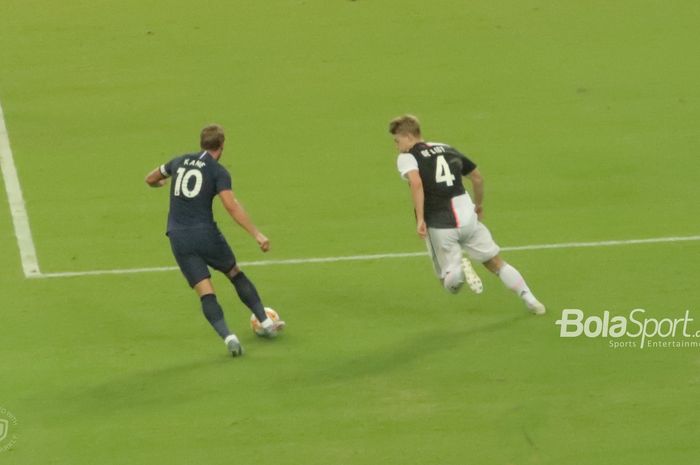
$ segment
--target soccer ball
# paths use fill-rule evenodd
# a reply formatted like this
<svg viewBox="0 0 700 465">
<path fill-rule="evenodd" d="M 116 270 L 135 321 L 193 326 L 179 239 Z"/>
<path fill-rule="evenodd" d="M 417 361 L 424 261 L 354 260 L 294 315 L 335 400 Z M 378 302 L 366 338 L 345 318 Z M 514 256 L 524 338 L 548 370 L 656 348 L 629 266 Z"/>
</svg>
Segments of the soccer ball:
<svg viewBox="0 0 700 465">
<path fill-rule="evenodd" d="M 250 321 L 250 325 L 255 334 L 262 337 L 265 333 L 260 323 L 254 314 L 251 314 Z M 268 317 L 274 322 L 280 320 L 279 314 L 273 309 L 265 306 L 265 311 Z"/>
</svg>

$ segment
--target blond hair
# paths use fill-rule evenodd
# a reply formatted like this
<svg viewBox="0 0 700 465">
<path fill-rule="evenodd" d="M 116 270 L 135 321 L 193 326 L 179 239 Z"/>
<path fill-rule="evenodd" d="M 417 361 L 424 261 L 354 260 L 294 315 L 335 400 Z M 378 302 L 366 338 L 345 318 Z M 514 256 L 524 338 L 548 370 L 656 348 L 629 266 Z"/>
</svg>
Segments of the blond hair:
<svg viewBox="0 0 700 465">
<path fill-rule="evenodd" d="M 203 128 L 200 135 L 200 148 L 207 150 L 217 150 L 223 147 L 225 137 L 223 127 L 217 124 L 212 124 Z"/>
<path fill-rule="evenodd" d="M 403 135 L 409 134 L 418 137 L 422 136 L 421 135 L 420 123 L 417 117 L 407 114 L 392 119 L 389 124 L 389 131 L 393 136 L 398 134 Z"/>
</svg>

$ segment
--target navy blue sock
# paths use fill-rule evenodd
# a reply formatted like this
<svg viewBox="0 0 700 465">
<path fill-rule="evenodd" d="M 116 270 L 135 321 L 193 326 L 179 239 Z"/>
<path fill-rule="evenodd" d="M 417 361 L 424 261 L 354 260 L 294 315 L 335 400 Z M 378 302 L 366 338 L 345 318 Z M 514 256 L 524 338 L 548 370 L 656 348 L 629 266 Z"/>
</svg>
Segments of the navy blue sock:
<svg viewBox="0 0 700 465">
<path fill-rule="evenodd" d="M 224 339 L 231 334 L 224 318 L 222 309 L 218 302 L 215 294 L 208 294 L 201 297 L 202 310 L 206 318 L 214 329 L 222 339 Z"/>
<path fill-rule="evenodd" d="M 268 318 L 256 288 L 243 272 L 238 272 L 231 280 L 241 301 L 247 306 L 260 322 L 262 322 Z"/>
</svg>

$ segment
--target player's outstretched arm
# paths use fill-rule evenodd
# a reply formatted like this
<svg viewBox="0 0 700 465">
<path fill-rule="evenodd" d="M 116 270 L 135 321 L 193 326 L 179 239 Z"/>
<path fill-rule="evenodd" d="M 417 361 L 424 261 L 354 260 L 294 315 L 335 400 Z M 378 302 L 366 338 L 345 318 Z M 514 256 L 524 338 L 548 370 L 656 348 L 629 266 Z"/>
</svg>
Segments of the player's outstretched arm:
<svg viewBox="0 0 700 465">
<path fill-rule="evenodd" d="M 483 178 L 477 167 L 468 174 L 468 175 L 473 187 L 474 200 L 475 206 L 475 211 L 477 214 L 479 220 L 481 220 L 483 215 L 484 184 Z"/>
<path fill-rule="evenodd" d="M 167 177 L 162 174 L 160 168 L 156 168 L 146 176 L 145 181 L 150 187 L 161 187 L 165 185 L 167 181 Z"/>
<path fill-rule="evenodd" d="M 224 190 L 218 193 L 224 206 L 224 207 L 232 218 L 255 239 L 263 252 L 267 252 L 270 248 L 270 243 L 268 238 L 257 229 L 243 207 L 236 198 L 232 190 Z"/>
<path fill-rule="evenodd" d="M 427 231 L 427 227 L 424 218 L 424 193 L 422 181 L 418 170 L 414 170 L 407 173 L 407 177 L 411 191 L 413 203 L 416 215 L 416 229 L 417 233 L 421 238 L 425 238 Z"/>
</svg>

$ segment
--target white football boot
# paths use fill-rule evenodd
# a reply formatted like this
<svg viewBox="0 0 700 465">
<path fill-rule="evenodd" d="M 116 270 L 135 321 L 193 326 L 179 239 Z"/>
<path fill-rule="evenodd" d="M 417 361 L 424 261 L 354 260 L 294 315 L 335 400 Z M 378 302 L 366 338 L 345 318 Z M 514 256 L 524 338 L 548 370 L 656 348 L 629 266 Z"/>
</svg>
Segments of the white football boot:
<svg viewBox="0 0 700 465">
<path fill-rule="evenodd" d="M 525 303 L 527 307 L 530 312 L 531 313 L 535 315 L 544 315 L 546 312 L 546 307 L 541 302 L 536 299 L 533 301 Z"/>
<path fill-rule="evenodd" d="M 225 338 L 225 343 L 229 351 L 233 357 L 235 357 L 243 355 L 243 349 L 238 339 L 235 334 L 231 334 Z"/>
<path fill-rule="evenodd" d="M 470 261 L 466 258 L 462 258 L 462 267 L 464 274 L 466 282 L 472 291 L 477 294 L 481 294 L 483 291 L 483 285 L 481 280 L 474 270 Z"/>
<path fill-rule="evenodd" d="M 263 337 L 273 338 L 277 337 L 278 333 L 286 328 L 286 324 L 283 320 L 279 320 L 273 321 L 269 317 L 265 322 L 271 321 L 271 323 L 262 325 L 264 330 Z"/>
</svg>

